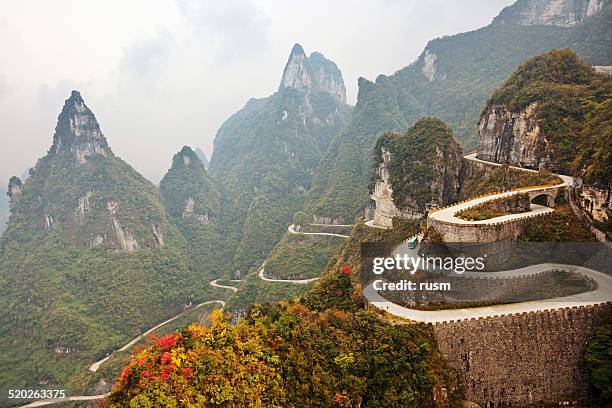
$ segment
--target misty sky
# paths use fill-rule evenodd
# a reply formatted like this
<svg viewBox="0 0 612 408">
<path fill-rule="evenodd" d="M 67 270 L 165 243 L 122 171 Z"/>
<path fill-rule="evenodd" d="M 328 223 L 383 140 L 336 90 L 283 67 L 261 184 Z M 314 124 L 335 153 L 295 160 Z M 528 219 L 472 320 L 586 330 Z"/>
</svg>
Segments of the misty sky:
<svg viewBox="0 0 612 408">
<path fill-rule="evenodd" d="M 514 0 L 306 0 L 292 1 L 270 0 L 227 0 L 209 1 L 187 0 L 104 0 L 32 0 L 16 1 L 0 0 L 0 185 L 5 185 L 10 175 L 20 175 L 50 148 L 58 114 L 71 89 L 79 89 L 86 103 L 96 115 L 112 150 L 156 184 L 170 165 L 172 155 L 184 145 L 202 148 L 210 158 L 216 131 L 225 119 L 242 107 L 250 97 L 265 97 L 277 89 L 285 62 L 293 44 L 299 42 L 308 54 L 316 49 L 338 64 L 346 83 L 349 103 L 355 104 L 358 76 L 374 80 L 378 74 L 390 74 L 415 60 L 430 39 L 475 29 L 488 24 L 499 11 Z"/>
</svg>

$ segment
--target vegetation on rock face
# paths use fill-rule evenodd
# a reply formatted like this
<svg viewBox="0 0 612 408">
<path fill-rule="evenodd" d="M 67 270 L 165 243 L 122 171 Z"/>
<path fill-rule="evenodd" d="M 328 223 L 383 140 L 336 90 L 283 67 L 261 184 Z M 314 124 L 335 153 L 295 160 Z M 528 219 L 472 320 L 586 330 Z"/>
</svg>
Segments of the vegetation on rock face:
<svg viewBox="0 0 612 408">
<path fill-rule="evenodd" d="M 327 236 L 310 236 L 286 234 L 271 252 L 266 261 L 266 276 L 271 277 L 277 277 L 281 279 L 303 279 L 317 277 L 325 270 L 328 261 L 342 244 L 343 242 L 342 238 Z"/>
<path fill-rule="evenodd" d="M 165 207 L 172 221 L 178 228 L 187 241 L 187 246 L 193 270 L 198 274 L 200 281 L 196 288 L 202 289 L 208 284 L 209 278 L 220 276 L 225 272 L 227 257 L 231 255 L 224 244 L 225 215 L 222 211 L 222 195 L 219 186 L 206 171 L 204 165 L 197 154 L 190 147 L 185 147 L 174 156 L 171 167 L 160 183 L 160 189 Z"/>
<path fill-rule="evenodd" d="M 382 162 L 383 149 L 390 153 L 390 160 L 388 164 L 389 179 L 393 192 L 393 201 L 396 207 L 400 209 L 408 208 L 423 212 L 432 206 L 443 206 L 455 201 L 459 187 L 459 178 L 462 154 L 458 143 L 455 139 L 451 130 L 446 124 L 435 118 L 421 118 L 409 129 L 405 132 L 400 134 L 393 132 L 384 134 L 377 142 L 375 149 L 374 167 L 377 168 Z"/>
<path fill-rule="evenodd" d="M 160 183 L 160 188 L 166 208 L 169 214 L 176 218 L 191 218 L 187 216 L 193 214 L 195 219 L 199 215 L 205 216 L 207 222 L 219 216 L 221 206 L 219 189 L 214 181 L 207 173 L 203 164 L 197 154 L 190 148 L 186 146 L 174 156 L 171 167 Z M 187 201 L 193 201 L 194 205 L 187 215 L 186 210 Z"/>
<path fill-rule="evenodd" d="M 593 69 L 578 58 L 574 52 L 568 49 L 550 51 L 529 59 L 495 92 L 489 101 L 486 109 L 495 105 L 502 105 L 512 112 L 524 111 L 529 104 L 536 103 L 535 115 L 539 125 L 541 137 L 538 143 L 545 149 L 553 149 L 553 168 L 562 173 L 580 175 L 584 176 L 586 182 L 607 186 L 611 183 L 612 157 L 610 148 L 612 144 L 612 127 L 610 120 L 612 113 L 612 80 L 594 73 Z"/>
<path fill-rule="evenodd" d="M 6 223 L 8 222 L 9 214 L 9 203 L 7 195 L 7 190 L 5 186 L 1 186 L 0 189 L 0 234 L 2 234 L 6 227 Z"/>
</svg>

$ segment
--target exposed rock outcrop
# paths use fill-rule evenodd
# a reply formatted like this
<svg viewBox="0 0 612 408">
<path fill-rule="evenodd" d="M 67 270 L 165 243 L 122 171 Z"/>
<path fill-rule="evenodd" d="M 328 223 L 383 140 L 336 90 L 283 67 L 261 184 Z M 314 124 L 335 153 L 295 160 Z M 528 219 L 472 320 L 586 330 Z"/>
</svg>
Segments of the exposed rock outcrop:
<svg viewBox="0 0 612 408">
<path fill-rule="evenodd" d="M 608 185 L 607 187 L 583 184 L 582 179 L 576 179 L 576 186 L 577 200 L 581 208 L 588 213 L 591 218 L 599 222 L 604 223 L 609 222 L 612 218 L 611 194 L 612 186 Z"/>
<path fill-rule="evenodd" d="M 10 178 L 8 188 L 7 194 L 9 198 L 9 203 L 10 209 L 13 209 L 18 203 L 22 193 L 22 182 L 19 177 L 14 176 Z"/>
<path fill-rule="evenodd" d="M 520 0 L 502 11 L 499 16 L 495 18 L 494 23 L 504 23 L 526 25 L 548 25 L 564 27 L 570 27 L 580 23 L 587 18 L 598 14 L 609 5 L 609 0 Z"/>
<path fill-rule="evenodd" d="M 431 53 L 427 50 L 425 52 L 423 65 L 422 69 L 423 73 L 431 83 L 434 80 L 436 55 Z"/>
<path fill-rule="evenodd" d="M 71 96 L 65 102 L 63 109 L 59 116 L 53 139 L 53 144 L 50 151 L 57 154 L 62 153 L 67 153 L 72 154 L 77 163 L 81 164 L 85 163 L 90 156 L 98 155 L 106 157 L 112 155 L 111 151 L 95 117 L 91 110 L 87 107 L 78 91 L 72 91 Z"/>
<path fill-rule="evenodd" d="M 336 98 L 340 103 L 346 103 L 346 90 L 342 76 L 340 71 L 334 62 L 325 58 L 320 52 L 313 52 L 308 58 L 300 44 L 295 44 L 291 52 L 285 67 L 281 81 L 280 89 L 287 88 L 291 88 L 303 91 L 307 93 L 314 87 L 328 92 Z"/>
<path fill-rule="evenodd" d="M 185 203 L 185 207 L 183 211 L 182 218 L 185 219 L 190 217 L 194 217 L 201 222 L 205 224 L 209 222 L 209 213 L 203 214 L 194 214 L 194 209 L 196 202 L 194 198 L 188 197 Z"/>
<path fill-rule="evenodd" d="M 537 103 L 532 103 L 525 109 L 518 112 L 511 112 L 505 106 L 495 105 L 488 108 L 482 116 L 479 125 L 479 141 L 478 158 L 487 161 L 510 164 L 516 166 L 534 169 L 543 169 L 552 167 L 553 153 L 550 143 L 542 133 L 536 113 L 537 109 Z"/>
<path fill-rule="evenodd" d="M 92 193 L 93 192 L 86 192 L 83 196 L 79 198 L 78 206 L 77 207 L 75 211 L 75 215 L 77 222 L 82 223 L 85 218 L 86 213 L 90 210 L 90 200 Z"/>
<path fill-rule="evenodd" d="M 382 226 L 391 227 L 393 217 L 397 217 L 417 219 L 423 217 L 428 211 L 453 202 L 457 199 L 460 186 L 461 158 L 463 154 L 449 127 L 436 118 L 422 118 L 403 134 L 391 132 L 382 136 L 377 143 L 376 151 L 377 159 L 371 190 L 371 199 L 375 201 L 374 224 Z"/>
<path fill-rule="evenodd" d="M 375 203 L 375 209 L 373 217 L 375 225 L 377 225 L 391 228 L 393 225 L 393 217 L 399 217 L 413 219 L 421 218 L 423 214 L 415 209 L 411 209 L 401 210 L 396 207 L 392 197 L 393 191 L 389 178 L 389 163 L 391 158 L 391 154 L 388 150 L 383 148 L 381 153 L 382 160 L 375 170 L 375 181 L 371 198 Z"/>
<path fill-rule="evenodd" d="M 118 203 L 115 201 L 107 201 L 107 209 L 111 217 L 112 226 L 116 237 L 116 240 L 120 250 L 123 252 L 133 252 L 139 249 L 139 244 L 130 232 L 122 225 L 121 225 L 116 216 L 116 213 L 119 207 Z"/>
<path fill-rule="evenodd" d="M 161 190 L 168 210 L 171 215 L 184 220 L 196 220 L 203 224 L 208 224 L 212 218 L 220 213 L 220 194 L 214 180 L 208 175 L 198 154 L 188 146 L 184 146 L 179 153 L 174 156 L 171 168 L 160 184 Z"/>
</svg>

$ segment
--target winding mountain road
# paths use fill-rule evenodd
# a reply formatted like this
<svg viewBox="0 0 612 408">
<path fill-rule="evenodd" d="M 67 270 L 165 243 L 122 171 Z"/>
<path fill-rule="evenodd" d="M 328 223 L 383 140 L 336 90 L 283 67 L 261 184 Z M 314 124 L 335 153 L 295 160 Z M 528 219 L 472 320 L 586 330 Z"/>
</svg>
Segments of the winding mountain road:
<svg viewBox="0 0 612 408">
<path fill-rule="evenodd" d="M 295 284 L 307 284 L 315 281 L 319 279 L 319 277 L 306 279 L 274 279 L 265 277 L 265 262 L 260 269 L 258 273 L 259 278 L 263 280 L 264 281 L 271 282 L 275 282 Z"/>
<path fill-rule="evenodd" d="M 612 302 L 612 276 L 589 268 L 574 265 L 546 263 L 533 265 L 523 268 L 498 272 L 466 272 L 461 275 L 465 278 L 476 278 L 505 279 L 538 274 L 548 271 L 561 270 L 577 274 L 589 278 L 596 282 L 596 288 L 590 291 L 563 297 L 559 297 L 542 300 L 471 308 L 425 311 L 408 308 L 391 302 L 378 293 L 373 287 L 374 281 L 365 288 L 363 294 L 370 305 L 396 316 L 419 322 L 430 323 L 436 323 L 448 321 L 490 317 L 563 308 L 598 304 Z M 460 211 L 496 199 L 520 193 L 537 191 L 573 185 L 573 178 L 568 176 L 556 174 L 563 182 L 554 186 L 537 186 L 483 196 L 430 213 L 428 217 L 454 224 L 491 224 L 507 221 L 516 221 L 526 217 L 549 213 L 555 209 L 531 203 L 531 211 L 523 213 L 507 215 L 479 221 L 469 221 L 458 218 L 454 215 Z M 405 242 L 394 250 L 394 254 L 406 254 L 411 257 L 418 257 L 418 247 L 410 250 Z M 496 166 L 503 164 L 487 162 L 476 158 L 476 153 L 465 156 L 466 159 Z M 537 172 L 534 170 L 508 166 L 514 169 L 531 172 Z"/>
<path fill-rule="evenodd" d="M 265 275 L 265 262 L 263 263 L 258 273 L 259 278 L 264 281 L 271 282 L 285 283 L 296 284 L 307 284 L 315 281 L 319 279 L 319 277 L 306 279 L 279 279 L 267 278 Z M 296 231 L 294 223 L 288 226 L 288 231 L 290 234 L 303 235 L 328 236 L 344 238 L 345 239 L 350 237 L 342 234 L 330 233 L 304 232 Z M 353 225 L 345 224 L 341 225 L 325 224 L 316 224 L 312 223 L 308 225 L 319 226 L 338 226 L 347 227 Z"/>
<path fill-rule="evenodd" d="M 211 286 L 219 288 L 228 289 L 234 292 L 238 292 L 238 288 L 234 287 L 235 286 L 230 286 L 219 284 L 217 283 L 219 279 L 216 279 L 210 282 L 210 284 Z"/>
<path fill-rule="evenodd" d="M 482 224 L 487 225 L 509 221 L 514 221 L 529 217 L 536 215 L 542 215 L 553 212 L 555 209 L 540 205 L 531 203 L 531 211 L 505 215 L 484 220 L 472 221 L 461 219 L 455 215 L 459 212 L 493 200 L 509 197 L 517 194 L 524 193 L 543 191 L 553 188 L 559 188 L 573 185 L 573 178 L 565 175 L 555 174 L 563 181 L 559 184 L 550 186 L 537 186 L 512 190 L 479 197 L 441 209 L 430 212 L 428 217 L 435 220 L 447 222 L 455 224 L 472 225 Z M 494 166 L 502 166 L 502 164 L 488 162 L 476 158 L 476 153 L 464 156 L 465 159 Z M 508 166 L 513 169 L 530 172 L 536 172 L 538 171 L 512 166 Z"/>
<path fill-rule="evenodd" d="M 303 232 L 297 231 L 295 230 L 295 226 L 296 225 L 292 224 L 288 226 L 288 232 L 292 234 L 303 235 L 327 236 L 346 238 L 350 237 L 348 235 L 332 233 L 327 233 L 307 232 Z"/>
<path fill-rule="evenodd" d="M 533 312 L 577 306 L 594 305 L 612 301 L 612 277 L 604 273 L 580 266 L 561 264 L 537 264 L 524 268 L 499 272 L 475 272 L 463 274 L 465 278 L 481 278 L 504 279 L 513 277 L 533 275 L 554 270 L 562 270 L 580 275 L 594 280 L 597 286 L 594 290 L 573 295 L 542 300 L 498 305 L 483 307 L 427 311 L 412 309 L 396 304 L 386 299 L 375 290 L 372 283 L 364 289 L 364 296 L 372 306 L 396 316 L 414 321 L 428 323 L 437 323 L 446 321 L 499 316 L 503 315 Z"/>
</svg>

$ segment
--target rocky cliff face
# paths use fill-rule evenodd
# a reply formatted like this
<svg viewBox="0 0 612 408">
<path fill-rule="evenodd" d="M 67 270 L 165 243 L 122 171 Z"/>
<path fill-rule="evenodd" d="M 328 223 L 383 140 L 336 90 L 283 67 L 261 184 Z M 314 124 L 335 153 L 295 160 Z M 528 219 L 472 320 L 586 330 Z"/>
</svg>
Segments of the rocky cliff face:
<svg viewBox="0 0 612 408">
<path fill-rule="evenodd" d="M 606 229 L 605 225 L 602 229 L 609 230 L 609 224 L 612 220 L 612 185 L 605 186 L 599 185 L 592 185 L 584 184 L 582 179 L 578 178 L 576 184 L 577 202 L 583 210 L 587 212 L 592 219 L 598 222 L 608 226 Z"/>
<path fill-rule="evenodd" d="M 220 193 L 215 181 L 207 173 L 203 163 L 196 152 L 187 146 L 185 146 L 173 157 L 172 166 L 160 183 L 160 187 L 167 211 L 174 217 L 206 224 L 219 215 L 220 211 Z"/>
<path fill-rule="evenodd" d="M 494 22 L 499 24 L 544 25 L 566 27 L 570 27 L 580 23 L 588 17 L 595 16 L 604 10 L 610 4 L 609 0 L 520 0 L 503 10 Z"/>
<path fill-rule="evenodd" d="M 53 144 L 50 151 L 57 154 L 62 153 L 71 153 L 76 161 L 81 164 L 86 163 L 88 156 L 100 155 L 105 157 L 112 155 L 111 151 L 95 117 L 91 110 L 87 107 L 78 91 L 72 91 L 70 98 L 65 101 L 65 104 L 59 116 L 53 139 Z"/>
<path fill-rule="evenodd" d="M 552 167 L 553 157 L 553 152 L 550 141 L 542 132 L 536 115 L 537 103 L 532 103 L 523 110 L 517 112 L 513 112 L 503 105 L 494 105 L 489 107 L 482 116 L 479 125 L 479 143 L 478 158 L 483 160 L 501 163 L 508 163 L 516 166 L 534 169 L 543 169 Z"/>
<path fill-rule="evenodd" d="M 595 175 L 592 179 L 608 185 L 604 161 L 592 159 L 594 154 L 605 155 L 605 148 L 602 137 L 605 133 L 606 118 L 612 106 L 608 97 L 612 83 L 609 79 L 596 74 L 594 70 L 583 62 L 570 50 L 551 50 L 529 59 L 515 71 L 499 89 L 495 91 L 488 101 L 479 121 L 478 159 L 533 169 L 549 169 L 558 173 L 578 175 L 587 170 Z"/>
<path fill-rule="evenodd" d="M 462 152 L 450 129 L 440 120 L 433 118 L 422 118 L 403 134 L 390 132 L 382 136 L 377 143 L 376 150 L 377 159 L 370 196 L 376 203 L 374 218 L 375 225 L 391 226 L 393 217 L 420 219 L 429 211 L 456 201 L 459 192 Z"/>
<path fill-rule="evenodd" d="M 609 119 L 612 111 L 612 102 L 609 98 L 612 82 L 609 77 L 599 74 L 581 61 L 569 50 L 553 50 L 530 59 L 518 69 L 490 99 L 480 119 L 478 159 L 533 169 L 549 169 L 553 172 L 574 175 L 577 202 L 605 232 L 610 229 L 610 191 L 612 183 L 610 179 Z"/>
<path fill-rule="evenodd" d="M 183 234 L 187 241 L 189 254 L 193 262 L 194 268 L 200 276 L 220 277 L 223 272 L 227 272 L 227 260 L 233 254 L 228 254 L 228 247 L 225 243 L 226 233 L 224 228 L 232 228 L 231 221 L 224 219 L 222 199 L 222 188 L 207 172 L 198 154 L 188 146 L 184 146 L 172 159 L 172 165 L 159 184 L 165 209 L 174 223 Z"/>
<path fill-rule="evenodd" d="M 373 187 L 371 197 L 375 204 L 375 208 L 373 216 L 374 224 L 390 228 L 393 226 L 393 217 L 399 217 L 413 219 L 417 219 L 422 217 L 422 213 L 414 209 L 401 210 L 397 208 L 393 200 L 393 190 L 389 178 L 389 164 L 391 160 L 391 152 L 386 148 L 382 148 L 380 153 L 382 160 L 375 170 L 375 178 Z"/>
<path fill-rule="evenodd" d="M 15 381 L 25 386 L 74 387 L 66 391 L 75 394 L 88 392 L 73 388 L 83 380 L 81 374 L 87 370 L 86 365 L 101 358 L 105 353 L 159 322 L 177 313 L 201 291 L 208 277 L 192 268 L 184 237 L 169 220 L 157 188 L 111 152 L 96 120 L 78 92 L 72 92 L 59 116 L 52 145 L 47 154 L 36 163 L 25 184 L 15 177 L 10 182 L 11 216 L 6 230 L 0 239 L 0 280 L 3 290 L 0 300 L 0 308 L 6 312 L 0 315 L 0 342 L 10 345 L 11 353 L 0 353 L 0 389 Z M 36 368 L 28 363 L 34 356 L 37 362 Z"/>
<path fill-rule="evenodd" d="M 342 75 L 340 71 L 334 62 L 325 58 L 320 52 L 313 52 L 308 58 L 300 44 L 295 44 L 284 69 L 279 89 L 287 88 L 299 90 L 309 94 L 313 88 L 323 90 L 334 96 L 339 103 L 346 103 L 346 91 Z"/>
</svg>

